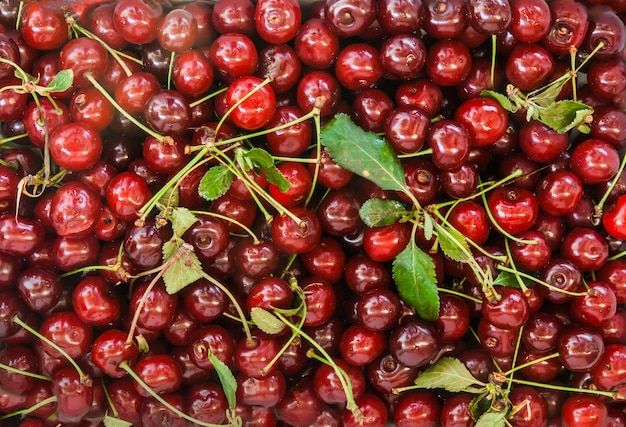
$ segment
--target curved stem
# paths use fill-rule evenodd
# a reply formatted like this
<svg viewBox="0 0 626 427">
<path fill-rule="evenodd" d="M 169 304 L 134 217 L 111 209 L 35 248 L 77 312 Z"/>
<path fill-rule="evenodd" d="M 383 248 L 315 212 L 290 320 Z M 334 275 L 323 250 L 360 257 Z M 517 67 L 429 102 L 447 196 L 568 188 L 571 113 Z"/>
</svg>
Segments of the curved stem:
<svg viewBox="0 0 626 427">
<path fill-rule="evenodd" d="M 215 91 L 189 104 L 189 107 L 192 108 L 218 95 L 227 91 L 229 87 L 225 87 L 223 88 Z"/>
<path fill-rule="evenodd" d="M 620 166 L 611 183 L 604 193 L 600 201 L 596 205 L 596 211 L 600 213 L 603 211 L 604 205 L 610 194 L 613 190 L 617 183 L 626 166 L 626 156 L 623 156 L 621 161 Z"/>
<path fill-rule="evenodd" d="M 234 224 L 243 229 L 248 235 L 252 237 L 254 244 L 259 244 L 260 240 L 252 230 L 244 224 L 230 217 L 216 213 L 217 212 L 206 211 L 192 210 L 191 212 L 197 215 L 202 215 L 211 216 Z"/>
<path fill-rule="evenodd" d="M 7 365 L 3 363 L 0 363 L 0 369 L 6 370 L 6 371 L 30 377 L 41 380 L 47 381 L 51 381 L 53 379 L 47 376 L 23 370 Z"/>
<path fill-rule="evenodd" d="M 593 394 L 593 395 L 609 397 L 609 398 L 614 399 L 620 394 L 615 392 L 588 389 L 571 387 L 551 384 L 547 383 L 541 383 L 537 382 L 518 379 L 511 379 L 514 383 L 549 389 L 569 392 L 576 393 L 580 393 Z"/>
<path fill-rule="evenodd" d="M 188 415 L 172 405 L 148 386 L 130 367 L 126 361 L 122 361 L 118 366 L 125 371 L 147 392 L 156 400 L 168 409 L 177 415 L 194 424 L 205 427 L 225 427 L 222 425 L 212 424 L 199 420 Z"/>
<path fill-rule="evenodd" d="M 523 272 L 516 270 L 510 268 L 503 265 L 499 265 L 495 268 L 514 274 L 516 274 L 522 277 L 530 280 L 543 286 L 544 286 L 553 291 L 561 293 L 575 297 L 581 296 L 585 296 L 588 292 L 573 292 L 558 288 L 545 282 L 538 279 L 533 276 Z"/>
<path fill-rule="evenodd" d="M 53 395 L 39 402 L 28 408 L 23 409 L 7 414 L 0 416 L 0 420 L 11 418 L 15 416 L 29 414 L 46 405 L 57 402 L 58 398 Z M 19 2 L 22 3 L 24 2 Z"/>
<path fill-rule="evenodd" d="M 304 203 L 304 206 L 307 207 L 316 189 L 320 168 L 322 147 L 320 137 L 320 130 L 321 126 L 320 119 L 320 111 L 316 107 L 311 111 L 315 111 L 314 119 L 316 134 L 316 160 L 315 167 L 312 179 L 312 183 L 311 188 L 307 197 Z"/>
<path fill-rule="evenodd" d="M 461 292 L 456 291 L 451 289 L 441 287 L 437 287 L 438 291 L 441 292 L 447 293 L 453 295 L 466 299 L 478 304 L 483 302 L 479 299 Z"/>
<path fill-rule="evenodd" d="M 504 375 L 508 376 L 513 373 L 520 370 L 533 365 L 539 363 L 555 358 L 559 357 L 559 353 L 557 352 L 556 352 L 531 361 L 525 363 L 514 367 L 504 373 Z"/>
</svg>

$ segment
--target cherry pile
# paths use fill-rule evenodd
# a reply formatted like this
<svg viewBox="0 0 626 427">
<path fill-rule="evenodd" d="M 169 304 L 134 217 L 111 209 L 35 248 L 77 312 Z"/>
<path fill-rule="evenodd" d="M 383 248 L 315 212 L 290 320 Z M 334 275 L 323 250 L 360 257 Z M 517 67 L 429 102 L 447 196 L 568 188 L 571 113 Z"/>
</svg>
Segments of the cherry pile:
<svg viewBox="0 0 626 427">
<path fill-rule="evenodd" d="M 1 0 L 0 5 L 0 426 L 286 426 L 601 427 L 626 425 L 626 35 L 625 0 L 327 0 L 311 3 L 286 0 L 159 1 L 155 0 Z"/>
</svg>

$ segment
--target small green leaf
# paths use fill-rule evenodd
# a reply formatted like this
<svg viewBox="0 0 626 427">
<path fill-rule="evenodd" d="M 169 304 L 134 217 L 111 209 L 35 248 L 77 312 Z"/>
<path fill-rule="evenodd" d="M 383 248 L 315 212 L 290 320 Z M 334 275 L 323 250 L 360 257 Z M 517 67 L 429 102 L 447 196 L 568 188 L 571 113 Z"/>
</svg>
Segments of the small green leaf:
<svg viewBox="0 0 626 427">
<path fill-rule="evenodd" d="M 416 309 L 418 313 L 423 319 L 433 321 L 437 319 L 439 315 L 439 299 L 436 280 L 434 263 L 431 257 L 420 249 L 412 240 L 407 246 L 396 258 L 393 263 L 392 270 L 393 275 L 399 294 L 403 300 Z"/>
<path fill-rule="evenodd" d="M 136 342 L 138 349 L 140 353 L 148 353 L 150 350 L 149 344 L 145 337 L 141 334 L 137 334 L 134 338 Z"/>
<path fill-rule="evenodd" d="M 215 166 L 208 170 L 201 180 L 198 191 L 200 196 L 209 201 L 215 200 L 226 193 L 232 184 L 234 177 L 233 173 L 225 166 L 219 165 L 220 166 Z"/>
<path fill-rule="evenodd" d="M 234 376 L 226 364 L 211 352 L 208 352 L 208 357 L 216 372 L 220 381 L 223 390 L 227 399 L 228 403 L 230 409 L 234 409 L 236 405 L 236 395 L 237 383 Z"/>
<path fill-rule="evenodd" d="M 174 233 L 177 237 L 181 237 L 198 219 L 189 209 L 182 207 L 174 207 L 171 211 L 171 215 L 170 219 Z"/>
<path fill-rule="evenodd" d="M 251 311 L 251 318 L 255 325 L 264 332 L 271 335 L 277 334 L 283 331 L 286 325 L 278 318 L 268 311 L 260 307 L 253 307 Z"/>
<path fill-rule="evenodd" d="M 519 281 L 520 279 L 522 283 L 528 287 L 533 285 L 533 281 L 525 277 L 519 276 L 519 280 L 518 279 L 514 273 L 505 270 L 501 270 L 498 274 L 493 281 L 493 285 L 499 285 L 503 286 L 519 288 L 520 286 Z"/>
<path fill-rule="evenodd" d="M 108 413 L 105 413 L 103 424 L 106 427 L 130 427 L 134 424 L 133 423 L 110 416 Z"/>
<path fill-rule="evenodd" d="M 179 206 L 179 192 L 177 186 L 174 186 L 167 189 L 164 193 L 158 200 L 158 204 L 162 206 L 170 207 Z"/>
<path fill-rule="evenodd" d="M 245 153 L 244 157 L 251 161 L 255 165 L 263 169 L 268 168 L 274 166 L 274 160 L 271 154 L 264 150 L 260 148 L 253 148 Z"/>
<path fill-rule="evenodd" d="M 585 123 L 585 118 L 595 111 L 589 106 L 579 101 L 565 100 L 561 100 L 540 111 L 540 120 L 546 125 L 560 134 L 562 134 L 580 125 Z"/>
<path fill-rule="evenodd" d="M 64 70 L 60 70 L 55 76 L 49 83 L 46 87 L 46 92 L 64 92 L 72 86 L 74 75 L 72 69 L 66 69 Z"/>
<path fill-rule="evenodd" d="M 263 169 L 263 173 L 264 172 L 269 183 L 276 185 L 281 192 L 286 192 L 290 188 L 291 184 L 284 176 L 275 166 L 271 166 Z"/>
<path fill-rule="evenodd" d="M 369 199 L 364 202 L 359 211 L 360 216 L 364 223 L 369 227 L 377 227 L 391 225 L 395 223 L 400 219 L 409 214 L 409 213 L 405 207 L 401 202 L 395 200 L 373 199 Z"/>
<path fill-rule="evenodd" d="M 384 190 L 391 190 L 409 192 L 405 181 L 404 172 L 399 160 L 390 144 L 373 133 L 365 131 L 353 122 L 348 115 L 342 113 L 335 116 L 320 132 L 321 143 L 325 146 L 328 153 L 339 166 L 371 181 Z"/>
<path fill-rule="evenodd" d="M 449 258 L 455 261 L 465 263 L 469 262 L 472 258 L 471 251 L 466 237 L 452 226 L 446 224 L 442 225 L 435 222 L 434 224 L 439 241 L 440 246 L 445 255 Z"/>
<path fill-rule="evenodd" d="M 505 411 L 500 411 L 498 412 L 490 410 L 480 416 L 473 427 L 503 427 L 506 425 L 506 421 L 507 415 Z"/>
<path fill-rule="evenodd" d="M 162 275 L 166 290 L 170 294 L 174 294 L 202 277 L 202 267 L 200 262 L 193 250 L 192 246 L 175 236 L 171 239 L 163 244 L 163 263 L 171 262 Z"/>
<path fill-rule="evenodd" d="M 458 359 L 450 357 L 444 357 L 427 369 L 417 377 L 414 383 L 418 387 L 430 389 L 440 388 L 454 393 L 459 392 L 482 393 L 485 388 L 485 384 L 474 378 L 471 373 L 462 362 Z"/>
<path fill-rule="evenodd" d="M 514 113 L 517 111 L 517 107 L 511 103 L 510 99 L 507 96 L 491 90 L 483 90 L 480 95 L 483 97 L 488 97 L 498 101 L 503 108 L 508 111 Z"/>
<path fill-rule="evenodd" d="M 564 75 L 547 85 L 542 89 L 528 93 L 528 96 L 532 101 L 541 107 L 548 107 L 554 103 L 564 86 L 571 81 L 571 76 L 570 71 L 566 71 Z"/>
</svg>

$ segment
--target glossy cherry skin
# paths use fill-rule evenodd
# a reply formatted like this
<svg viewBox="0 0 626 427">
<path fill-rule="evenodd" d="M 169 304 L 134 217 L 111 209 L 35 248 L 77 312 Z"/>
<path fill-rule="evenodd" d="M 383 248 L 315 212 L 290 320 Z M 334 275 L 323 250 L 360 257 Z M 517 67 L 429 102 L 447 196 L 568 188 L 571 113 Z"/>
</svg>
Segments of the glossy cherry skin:
<svg viewBox="0 0 626 427">
<path fill-rule="evenodd" d="M 54 313 L 48 316 L 42 323 L 40 329 L 40 333 L 63 349 L 71 357 L 78 358 L 84 355 L 89 349 L 92 343 L 93 335 L 93 331 L 91 326 L 85 323 L 72 311 Z M 63 357 L 57 350 L 48 344 L 42 341 L 41 345 L 44 351 L 53 357 L 59 358 Z"/>
<path fill-rule="evenodd" d="M 595 271 L 602 267 L 607 260 L 609 251 L 608 244 L 599 232 L 587 227 L 576 227 L 566 234 L 563 240 L 561 251 L 562 256 L 570 260 L 583 272 Z"/>
<path fill-rule="evenodd" d="M 561 409 L 562 427 L 583 427 L 602 426 L 606 425 L 608 414 L 607 408 L 598 397 L 589 395 L 574 395 L 565 400 Z"/>
<path fill-rule="evenodd" d="M 481 318 L 478 325 L 477 332 L 482 346 L 484 350 L 494 357 L 504 357 L 512 355 L 514 353 L 518 336 L 518 331 L 513 329 L 505 329 L 497 327 L 488 322 L 485 318 Z"/>
<path fill-rule="evenodd" d="M 313 375 L 313 379 L 315 390 L 320 399 L 329 404 L 345 404 L 346 400 L 346 396 L 336 371 L 332 366 L 323 364 L 317 367 Z M 358 367 L 352 366 L 341 359 L 333 360 L 339 367 L 345 371 L 349 378 L 353 388 L 352 390 L 355 400 L 359 400 L 364 395 L 366 387 L 365 377 L 362 371 Z"/>
<path fill-rule="evenodd" d="M 410 239 L 410 228 L 404 223 L 396 223 L 392 225 L 377 227 L 371 227 L 366 229 L 363 238 L 364 251 L 372 260 L 380 262 L 385 262 L 393 260 L 406 246 Z"/>
<path fill-rule="evenodd" d="M 126 221 L 136 221 L 139 217 L 138 210 L 152 197 L 152 193 L 145 181 L 137 174 L 130 172 L 122 172 L 112 179 L 106 193 L 106 199 L 109 206 L 115 215 L 119 218 Z"/>
<path fill-rule="evenodd" d="M 314 107 L 320 108 L 320 115 L 324 117 L 328 116 L 335 112 L 341 100 L 341 86 L 333 74 L 320 70 L 305 73 L 301 78 L 296 89 L 297 104 L 304 113 L 311 111 Z"/>
<path fill-rule="evenodd" d="M 372 393 L 369 393 L 362 396 L 356 403 L 363 416 L 363 420 L 361 422 L 354 413 L 350 411 L 345 411 L 342 418 L 344 427 L 356 427 L 365 424 L 374 427 L 383 427 L 387 424 L 388 418 L 388 411 L 384 401 L 376 395 Z"/>
<path fill-rule="evenodd" d="M 242 34 L 236 33 L 228 33 L 219 36 L 212 44 L 208 52 L 208 57 L 219 75 L 226 78 L 230 81 L 236 78 L 254 74 L 258 64 L 258 53 L 252 40 L 248 37 Z"/>
<path fill-rule="evenodd" d="M 207 423 L 221 424 L 225 421 L 228 404 L 221 386 L 211 381 L 208 381 L 191 385 L 187 390 L 185 395 L 186 399 L 186 408 L 185 413 L 197 419 Z"/>
<path fill-rule="evenodd" d="M 543 270 L 540 275 L 541 280 L 553 286 L 557 289 L 551 290 L 547 288 L 541 287 L 541 291 L 547 300 L 557 303 L 562 303 L 571 299 L 571 296 L 557 290 L 566 290 L 570 292 L 574 292 L 578 289 L 582 282 L 582 273 L 578 267 L 571 261 L 561 258 L 553 258 Z"/>
<path fill-rule="evenodd" d="M 182 382 L 182 369 L 177 361 L 172 357 L 166 354 L 156 354 L 145 356 L 139 359 L 135 365 L 134 371 L 151 389 L 157 393 L 165 393 L 174 392 L 179 389 Z M 145 397 L 149 396 L 148 392 L 136 382 L 134 385 L 136 392 Z"/>
<path fill-rule="evenodd" d="M 143 114 L 150 127 L 161 134 L 173 136 L 182 134 L 188 129 L 191 122 L 191 110 L 185 97 L 178 91 L 164 89 L 157 92 L 150 98 L 144 107 Z"/>
<path fill-rule="evenodd" d="M 71 181 L 59 188 L 55 193 L 50 206 L 50 218 L 55 231 L 59 236 L 83 236 L 92 232 L 95 228 L 96 224 L 99 219 L 102 205 L 101 200 L 98 194 L 86 184 L 79 181 Z"/>
<path fill-rule="evenodd" d="M 67 420 L 70 422 L 77 421 L 87 414 L 92 404 L 93 392 L 93 388 L 82 383 L 81 379 L 77 371 L 72 367 L 62 369 L 55 374 L 52 381 L 52 390 L 57 399 L 57 407 L 58 415 L 60 420 Z"/>
<path fill-rule="evenodd" d="M 277 0 L 262 0 L 256 3 L 255 14 L 255 24 L 257 33 L 263 40 L 276 45 L 287 43 L 294 38 L 300 26 L 302 18 L 302 13 L 300 5 L 296 0 L 289 0 L 285 1 Z"/>
<path fill-rule="evenodd" d="M 165 15 L 159 24 L 157 32 L 157 39 L 163 48 L 176 53 L 181 53 L 190 49 L 195 44 L 198 31 L 198 27 L 193 15 L 188 11 L 181 8 L 172 10 Z"/>
<path fill-rule="evenodd" d="M 124 360 L 132 367 L 139 356 L 139 351 L 137 346 L 134 341 L 130 343 L 126 343 L 127 333 L 123 331 L 115 329 L 110 329 L 103 332 L 94 340 L 91 351 L 91 356 L 94 364 L 107 375 L 113 378 L 120 378 L 129 374 L 118 366 Z"/>
<path fill-rule="evenodd" d="M 509 30 L 516 40 L 522 43 L 535 43 L 540 42 L 550 29 L 550 11 L 548 3 L 544 0 L 523 1 L 519 0 L 513 0 L 510 2 L 511 8 L 511 24 Z"/>
<path fill-rule="evenodd" d="M 62 288 L 61 281 L 56 273 L 52 270 L 35 267 L 23 269 L 14 282 L 17 290 L 21 297 L 31 310 L 38 312 L 45 312 L 54 307 L 59 300 L 59 296 Z"/>
<path fill-rule="evenodd" d="M 509 399 L 514 408 L 518 405 L 526 405 L 514 415 L 510 416 L 508 420 L 513 426 L 520 427 L 528 427 L 545 425 L 548 418 L 548 408 L 545 399 L 540 395 L 536 389 L 528 386 L 519 386 L 514 388 L 509 395 Z"/>
<path fill-rule="evenodd" d="M 622 195 L 618 199 L 608 206 L 603 215 L 602 220 L 603 225 L 608 234 L 616 238 L 622 239 L 626 239 L 626 216 L 626 195 Z"/>
<path fill-rule="evenodd" d="M 95 40 L 84 37 L 82 37 L 71 40 L 62 47 L 59 53 L 59 67 L 64 70 L 71 69 L 74 74 L 73 85 L 76 87 L 87 87 L 92 85 L 87 76 L 88 73 L 96 81 L 103 75 L 107 68 L 108 54 L 102 44 Z"/>
<path fill-rule="evenodd" d="M 27 44 L 38 50 L 51 50 L 59 47 L 67 41 L 67 27 L 61 10 L 56 8 L 48 7 L 43 4 L 34 4 L 24 8 L 20 16 L 20 26 L 23 30 L 21 32 Z"/>
<path fill-rule="evenodd" d="M 419 151 L 425 143 L 430 124 L 430 120 L 427 114 L 418 107 L 408 106 L 399 106 L 390 113 L 385 124 L 385 136 L 396 152 L 401 153 L 413 153 Z"/>
<path fill-rule="evenodd" d="M 80 319 L 86 323 L 96 326 L 102 326 L 110 324 L 120 317 L 121 309 L 121 299 L 114 291 L 112 287 L 102 278 L 98 276 L 94 276 L 83 279 L 79 282 L 74 289 L 72 295 L 72 301 L 74 310 Z"/>
<path fill-rule="evenodd" d="M 468 48 L 464 46 L 461 42 L 453 40 L 442 40 L 434 44 L 428 51 L 425 66 L 426 73 L 433 82 L 441 86 L 453 86 L 458 84 L 467 77 L 471 69 L 472 62 L 471 55 Z"/>
<path fill-rule="evenodd" d="M 428 132 L 426 140 L 428 144 L 433 151 L 432 156 L 433 163 L 441 170 L 450 170 L 455 169 L 463 165 L 467 159 L 469 155 L 472 142 L 471 135 L 465 125 L 459 122 L 450 120 L 441 120 L 431 126 Z M 472 131 L 476 130 L 472 128 Z"/>
<path fill-rule="evenodd" d="M 615 147 L 607 142 L 596 139 L 587 139 L 573 149 L 570 161 L 570 168 L 581 180 L 585 184 L 597 184 L 608 181 L 615 176 L 619 168 L 619 154 Z"/>
<path fill-rule="evenodd" d="M 500 298 L 493 301 L 484 301 L 482 305 L 482 311 L 484 318 L 494 326 L 505 329 L 517 329 L 527 322 L 529 314 L 528 302 L 521 291 L 516 288 L 495 286 L 494 289 Z"/>
<path fill-rule="evenodd" d="M 355 2 L 344 0 L 331 0 L 326 2 L 324 13 L 325 20 L 338 35 L 343 38 L 357 36 L 370 26 L 376 18 L 376 2 L 373 0 L 359 0 Z"/>
<path fill-rule="evenodd" d="M 538 271 L 547 265 L 551 258 L 551 250 L 548 240 L 543 233 L 536 231 L 529 230 L 519 235 L 520 239 L 531 243 L 511 242 L 511 256 L 517 267 L 523 270 L 530 271 Z"/>
<path fill-rule="evenodd" d="M 314 393 L 313 380 L 306 378 L 297 383 L 288 390 L 284 398 L 275 406 L 276 417 L 289 425 L 305 425 L 314 422 L 325 403 Z"/>
<path fill-rule="evenodd" d="M 314 248 L 318 244 L 321 237 L 321 227 L 318 219 L 314 212 L 302 207 L 296 207 L 291 209 L 292 213 L 302 221 L 298 224 L 289 216 L 285 215 L 275 216 L 271 226 L 271 233 L 273 241 L 277 248 L 287 253 L 301 253 L 306 252 Z"/>
<path fill-rule="evenodd" d="M 411 320 L 401 324 L 392 330 L 389 340 L 389 348 L 392 355 L 400 362 L 409 367 L 419 367 L 429 363 L 439 350 L 440 344 L 438 340 L 438 334 L 434 328 L 429 324 L 420 320 Z"/>
<path fill-rule="evenodd" d="M 457 109 L 455 113 L 455 119 L 466 128 L 474 147 L 482 147 L 490 145 L 496 142 L 505 134 L 508 124 L 508 117 L 505 111 L 499 103 L 489 98 L 480 97 L 468 100 L 462 103 Z"/>
<path fill-rule="evenodd" d="M 160 281 L 152 288 L 148 289 L 149 282 L 144 282 L 134 287 L 129 307 L 129 313 L 134 313 L 139 307 L 140 301 L 144 301 L 143 302 L 137 324 L 142 327 L 153 330 L 159 330 L 165 328 L 173 319 L 175 315 L 177 306 L 179 301 L 177 295 L 171 295 L 166 291 L 164 283 Z"/>
<path fill-rule="evenodd" d="M 604 353 L 597 364 L 591 370 L 591 375 L 593 380 L 593 384 L 597 386 L 600 390 L 605 390 L 609 391 L 615 389 L 626 382 L 626 347 L 621 344 L 606 345 Z"/>
<path fill-rule="evenodd" d="M 102 140 L 100 134 L 91 126 L 80 122 L 64 123 L 59 126 L 51 133 L 49 143 L 51 156 L 58 165 L 68 170 L 75 171 L 84 170 L 94 165 L 99 158 L 102 152 Z"/>
<path fill-rule="evenodd" d="M 163 12 L 161 4 L 147 0 L 125 0 L 117 3 L 113 11 L 114 26 L 122 37 L 130 43 L 137 44 L 146 44 L 157 38 L 158 24 Z"/>
<path fill-rule="evenodd" d="M 383 69 L 378 50 L 372 46 L 364 43 L 355 43 L 347 46 L 339 52 L 335 65 L 335 75 L 342 86 L 350 90 L 357 91 L 370 87 L 378 81 L 383 76 Z"/>
<path fill-rule="evenodd" d="M 582 324 L 587 324 L 593 326 L 600 327 L 608 320 L 615 315 L 617 307 L 617 302 L 615 294 L 612 289 L 607 283 L 596 281 L 591 281 L 586 284 L 589 288 L 585 296 L 575 297 L 570 303 L 570 309 L 573 319 Z"/>
<path fill-rule="evenodd" d="M 574 372 L 585 372 L 591 369 L 600 359 L 605 349 L 605 346 L 601 335 L 589 326 L 570 326 L 563 331 L 559 339 L 558 348 L 559 357 L 564 367 Z"/>
<path fill-rule="evenodd" d="M 234 124 L 239 127 L 248 130 L 253 130 L 261 128 L 268 123 L 275 113 L 276 107 L 276 101 L 275 94 L 269 85 L 261 86 L 262 81 L 259 77 L 247 76 L 234 80 L 229 86 L 226 96 L 226 101 L 229 108 L 237 105 L 232 112 L 230 117 Z M 243 97 L 248 95 L 252 90 L 256 91 L 239 104 Z"/>
<path fill-rule="evenodd" d="M 506 231 L 515 235 L 523 232 L 531 228 L 537 217 L 539 210 L 539 205 L 533 194 L 529 191 L 521 188 L 509 187 L 500 187 L 493 191 L 488 197 L 488 206 L 496 223 Z"/>
</svg>

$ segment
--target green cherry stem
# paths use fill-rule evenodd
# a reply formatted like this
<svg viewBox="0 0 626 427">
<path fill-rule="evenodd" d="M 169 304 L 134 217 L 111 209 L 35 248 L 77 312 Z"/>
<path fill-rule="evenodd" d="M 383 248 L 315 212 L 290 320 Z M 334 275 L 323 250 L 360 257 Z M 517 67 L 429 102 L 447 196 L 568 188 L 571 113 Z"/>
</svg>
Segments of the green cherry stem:
<svg viewBox="0 0 626 427">
<path fill-rule="evenodd" d="M 0 138 L 0 146 L 4 144 L 6 144 L 22 138 L 28 137 L 28 133 L 21 133 L 23 134 L 15 135 L 10 137 Z"/>
<path fill-rule="evenodd" d="M 225 427 L 222 425 L 207 423 L 198 419 L 191 417 L 172 405 L 148 386 L 140 377 L 139 375 L 135 373 L 129 365 L 127 361 L 122 361 L 118 366 L 125 371 L 147 392 L 156 400 L 168 409 L 177 415 L 194 424 L 205 427 Z"/>
<path fill-rule="evenodd" d="M 47 381 L 51 381 L 53 379 L 47 376 L 23 370 L 7 365 L 3 363 L 0 363 L 0 369 L 6 370 L 6 371 L 30 377 L 41 380 Z"/>
<path fill-rule="evenodd" d="M 497 269 L 511 273 L 527 279 L 544 286 L 553 291 L 561 293 L 575 297 L 581 296 L 585 296 L 588 292 L 573 292 L 558 288 L 548 283 L 538 279 L 531 275 L 518 270 L 513 269 L 504 265 L 497 265 L 496 267 Z"/>
<path fill-rule="evenodd" d="M 347 398 L 346 408 L 352 412 L 357 420 L 363 420 L 363 415 L 355 401 L 352 392 L 352 388 L 349 377 L 348 377 L 346 372 L 337 365 L 332 358 L 321 345 L 307 334 L 305 333 L 292 323 L 284 316 L 280 312 L 274 311 L 274 314 L 293 331 L 297 331 L 300 336 L 306 340 L 327 360 L 329 365 L 335 370 L 343 388 Z"/>
<path fill-rule="evenodd" d="M 198 99 L 191 103 L 189 105 L 190 108 L 193 108 L 199 105 L 204 102 L 209 100 L 218 95 L 227 91 L 229 87 L 224 87 L 203 97 Z"/>
<path fill-rule="evenodd" d="M 23 409 L 7 414 L 0 416 L 0 420 L 11 418 L 20 415 L 26 415 L 31 413 L 35 411 L 40 408 L 52 403 L 54 403 L 58 400 L 56 396 L 51 396 L 39 402 L 28 408 Z"/>
<path fill-rule="evenodd" d="M 311 188 L 307 197 L 304 203 L 304 206 L 307 207 L 313 196 L 316 189 L 320 169 L 322 145 L 321 144 L 320 133 L 321 125 L 320 110 L 317 106 L 311 111 L 316 113 L 314 115 L 314 119 L 316 134 L 316 161 L 313 175 Z"/>
<path fill-rule="evenodd" d="M 221 127 L 225 121 L 233 111 L 250 97 L 259 90 L 270 83 L 272 81 L 268 78 L 266 78 L 257 86 L 251 90 L 227 110 L 225 114 L 221 117 L 217 124 L 215 128 L 215 133 L 218 134 Z"/>
<path fill-rule="evenodd" d="M 608 258 L 607 260 L 610 261 L 616 260 L 626 256 L 626 251 L 622 251 L 622 252 L 616 254 Z"/>
<path fill-rule="evenodd" d="M 533 365 L 539 363 L 552 359 L 559 357 L 559 353 L 555 351 L 555 353 L 550 354 L 534 360 L 525 363 L 514 367 L 504 373 L 504 375 L 508 376 L 516 372 L 525 368 Z"/>
<path fill-rule="evenodd" d="M 517 384 L 526 385 L 542 388 L 569 392 L 576 393 L 581 393 L 592 394 L 594 395 L 608 397 L 614 399 L 624 396 L 617 392 L 604 391 L 600 390 L 595 390 L 580 388 L 549 384 L 550 383 L 542 383 L 513 378 L 512 381 Z"/>
<path fill-rule="evenodd" d="M 132 115 L 124 110 L 106 90 L 100 83 L 96 80 L 91 72 L 86 72 L 84 76 L 93 86 L 97 88 L 102 95 L 112 104 L 117 111 L 118 111 L 126 118 L 134 124 L 140 129 L 147 134 L 158 140 L 160 142 L 167 142 L 165 141 L 171 137 L 164 136 L 152 130 L 142 123 Z"/>
<path fill-rule="evenodd" d="M 595 213 L 598 218 L 601 216 L 604 206 L 607 200 L 617 183 L 619 178 L 623 172 L 626 166 L 626 156 L 623 156 L 618 170 L 614 177 L 609 186 L 604 193 L 602 197 L 595 207 Z"/>
<path fill-rule="evenodd" d="M 438 287 L 438 291 L 457 296 L 471 301 L 478 304 L 482 303 L 482 300 L 479 299 L 461 292 L 446 288 Z"/>
<path fill-rule="evenodd" d="M 430 148 L 422 150 L 412 153 L 408 153 L 396 155 L 399 159 L 410 158 L 419 157 L 427 155 L 431 155 L 434 151 Z"/>
<path fill-rule="evenodd" d="M 89 384 L 91 382 L 91 378 L 85 374 L 75 360 L 62 348 L 57 344 L 42 335 L 25 322 L 20 319 L 16 314 L 12 319 L 12 322 L 18 325 L 53 348 L 60 353 L 63 357 L 67 359 L 70 364 L 75 368 L 79 375 L 81 380 L 81 383 L 85 385 Z"/>
<path fill-rule="evenodd" d="M 518 338 L 517 338 L 512 362 L 512 366 L 516 365 L 519 354 L 519 350 L 521 346 L 522 340 L 522 336 L 524 325 L 518 330 Z M 511 392 L 513 376 L 516 371 L 512 371 L 507 379 L 508 385 L 507 383 L 506 396 Z"/>
<path fill-rule="evenodd" d="M 208 211 L 192 210 L 191 213 L 198 215 L 203 215 L 215 217 L 234 224 L 243 229 L 253 240 L 253 244 L 259 244 L 260 240 L 254 232 L 250 228 L 238 221 L 228 216 Z"/>
</svg>

